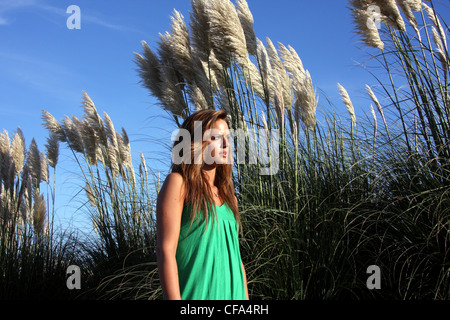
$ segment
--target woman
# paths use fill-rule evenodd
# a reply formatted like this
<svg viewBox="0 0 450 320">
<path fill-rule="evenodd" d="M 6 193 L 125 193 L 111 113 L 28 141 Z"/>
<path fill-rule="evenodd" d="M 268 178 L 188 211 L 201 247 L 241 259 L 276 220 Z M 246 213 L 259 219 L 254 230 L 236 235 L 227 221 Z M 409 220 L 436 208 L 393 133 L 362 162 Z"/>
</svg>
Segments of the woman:
<svg viewBox="0 0 450 320">
<path fill-rule="evenodd" d="M 231 176 L 231 154 L 226 111 L 200 110 L 188 117 L 181 126 L 180 132 L 188 132 L 189 137 L 183 136 L 183 140 L 175 142 L 173 148 L 178 149 L 180 143 L 184 143 L 182 161 L 173 161 L 171 173 L 167 177 L 160 191 L 157 201 L 157 248 L 158 270 L 164 298 L 170 300 L 186 299 L 191 300 L 240 300 L 249 299 L 245 271 L 240 254 L 238 236 L 240 221 L 237 199 L 234 194 L 234 188 Z M 201 124 L 201 142 L 195 135 L 199 133 L 199 124 Z"/>
</svg>

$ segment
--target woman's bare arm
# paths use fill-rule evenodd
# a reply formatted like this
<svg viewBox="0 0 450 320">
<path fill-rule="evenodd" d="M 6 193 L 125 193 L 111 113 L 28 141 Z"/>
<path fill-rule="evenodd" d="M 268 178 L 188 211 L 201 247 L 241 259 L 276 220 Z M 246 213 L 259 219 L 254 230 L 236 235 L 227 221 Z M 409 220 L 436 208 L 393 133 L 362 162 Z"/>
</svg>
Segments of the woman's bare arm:
<svg viewBox="0 0 450 320">
<path fill-rule="evenodd" d="M 180 229 L 181 217 L 184 200 L 184 184 L 182 176 L 177 173 L 170 173 L 167 177 L 158 195 L 156 212 L 157 216 L 157 246 L 156 250 L 157 254 L 158 270 L 161 285 L 165 299 L 170 300 L 180 300 L 181 298 L 179 286 L 178 271 L 175 255 L 176 253 Z"/>
</svg>

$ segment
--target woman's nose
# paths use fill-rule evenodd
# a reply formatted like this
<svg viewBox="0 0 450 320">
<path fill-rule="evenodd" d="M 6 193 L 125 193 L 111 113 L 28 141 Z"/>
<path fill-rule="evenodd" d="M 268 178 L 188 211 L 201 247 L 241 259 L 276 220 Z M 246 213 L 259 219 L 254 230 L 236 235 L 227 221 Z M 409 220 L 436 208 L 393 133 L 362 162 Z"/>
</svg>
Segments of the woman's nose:
<svg viewBox="0 0 450 320">
<path fill-rule="evenodd" d="M 227 136 L 223 136 L 222 141 L 222 148 L 226 148 L 228 146 L 229 142 L 228 138 Z"/>
</svg>

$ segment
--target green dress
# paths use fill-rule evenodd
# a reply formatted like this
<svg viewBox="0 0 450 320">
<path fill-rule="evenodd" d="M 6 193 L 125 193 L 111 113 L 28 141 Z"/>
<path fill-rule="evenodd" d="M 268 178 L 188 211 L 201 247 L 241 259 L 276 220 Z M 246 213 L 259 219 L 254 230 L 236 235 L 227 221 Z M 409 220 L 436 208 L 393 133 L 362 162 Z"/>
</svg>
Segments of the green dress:
<svg viewBox="0 0 450 320">
<path fill-rule="evenodd" d="M 176 254 L 181 299 L 186 300 L 246 300 L 244 278 L 239 247 L 238 226 L 232 211 L 225 202 L 222 206 L 215 205 L 217 216 L 210 210 L 207 226 L 205 221 L 199 213 L 191 224 L 190 215 L 190 205 L 185 203 L 182 213 L 180 233 Z"/>
</svg>

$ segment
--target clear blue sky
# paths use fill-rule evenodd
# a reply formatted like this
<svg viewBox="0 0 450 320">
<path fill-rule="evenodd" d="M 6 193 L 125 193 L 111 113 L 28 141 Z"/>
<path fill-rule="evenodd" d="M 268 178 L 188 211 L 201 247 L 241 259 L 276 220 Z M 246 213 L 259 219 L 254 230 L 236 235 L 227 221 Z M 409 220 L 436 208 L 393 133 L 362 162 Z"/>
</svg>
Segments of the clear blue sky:
<svg viewBox="0 0 450 320">
<path fill-rule="evenodd" d="M 160 154 L 162 143 L 152 142 L 152 138 L 170 144 L 170 134 L 175 127 L 149 94 L 139 83 L 133 52 L 141 52 L 141 41 L 145 40 L 152 48 L 156 48 L 157 35 L 170 29 L 170 17 L 174 8 L 178 10 L 189 20 L 190 0 L 108 0 L 0 0 L 0 129 L 6 129 L 11 135 L 19 125 L 25 134 L 27 147 L 34 136 L 42 152 L 48 132 L 42 126 L 41 109 L 47 110 L 60 120 L 66 115 L 82 116 L 81 102 L 83 89 L 91 97 L 100 113 L 107 112 L 112 119 L 116 128 L 124 127 L 130 136 L 132 149 L 136 155 L 142 150 L 150 164 L 156 168 L 167 169 L 159 160 L 169 161 L 170 153 Z M 255 29 L 257 37 L 264 41 L 268 36 L 274 43 L 281 42 L 296 49 L 306 69 L 310 71 L 314 85 L 332 99 L 337 106 L 342 106 L 336 86 L 338 82 L 345 87 L 354 101 L 364 96 L 364 83 L 375 83 L 370 74 L 355 65 L 355 61 L 363 62 L 367 57 L 361 50 L 359 39 L 354 33 L 346 0 L 247 0 L 255 20 Z M 65 24 L 70 15 L 65 11 L 69 5 L 78 5 L 81 11 L 81 29 L 69 30 Z M 357 116 L 361 115 L 360 109 L 369 112 L 369 100 L 364 98 L 362 103 L 355 105 Z M 71 174 L 67 173 L 59 178 L 58 185 L 61 189 L 70 184 Z M 62 156 L 60 167 L 70 172 L 70 158 Z M 448 17 L 449 12 L 440 12 Z M 323 96 L 319 101 L 326 102 Z"/>
</svg>

